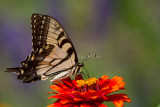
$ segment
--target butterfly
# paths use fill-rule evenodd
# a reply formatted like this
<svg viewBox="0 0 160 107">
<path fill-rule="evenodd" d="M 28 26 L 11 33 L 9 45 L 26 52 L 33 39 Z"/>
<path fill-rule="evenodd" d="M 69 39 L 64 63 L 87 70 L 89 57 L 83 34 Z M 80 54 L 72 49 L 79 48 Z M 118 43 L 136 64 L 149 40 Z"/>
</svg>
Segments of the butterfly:
<svg viewBox="0 0 160 107">
<path fill-rule="evenodd" d="M 80 72 L 81 67 L 85 66 L 84 65 L 83 63 L 78 63 L 78 60 L 76 51 L 71 41 L 71 40 L 62 26 L 56 19 L 50 16 L 46 15 L 37 14 L 33 14 L 31 18 L 32 32 L 32 49 L 33 49 L 31 53 L 25 60 L 21 62 L 21 67 L 11 68 L 7 68 L 6 72 L 12 72 L 17 73 L 17 79 L 21 80 L 25 83 L 29 83 L 33 81 L 41 80 L 45 80 L 50 77 L 54 77 L 51 81 L 58 81 L 68 77 L 72 75 L 75 75 Z"/>
</svg>

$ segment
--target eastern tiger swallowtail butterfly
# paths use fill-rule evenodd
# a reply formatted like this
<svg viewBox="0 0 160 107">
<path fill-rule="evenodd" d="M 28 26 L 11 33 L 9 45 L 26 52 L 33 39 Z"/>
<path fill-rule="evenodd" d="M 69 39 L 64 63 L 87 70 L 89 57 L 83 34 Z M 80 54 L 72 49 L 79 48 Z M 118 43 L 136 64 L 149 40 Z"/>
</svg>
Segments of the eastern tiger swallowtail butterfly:
<svg viewBox="0 0 160 107">
<path fill-rule="evenodd" d="M 78 60 L 76 52 L 74 47 L 71 41 L 66 32 L 60 23 L 54 18 L 50 16 L 46 15 L 37 14 L 33 14 L 31 18 L 32 32 L 32 41 L 33 49 L 31 53 L 25 60 L 21 62 L 21 67 L 13 68 L 7 68 L 6 72 L 13 72 L 17 73 L 17 79 L 21 80 L 25 83 L 29 83 L 33 81 L 40 80 L 45 80 L 50 77 L 54 78 L 50 81 L 56 81 L 61 80 L 70 76 L 78 73 L 83 65 L 83 64 L 78 63 Z"/>
</svg>

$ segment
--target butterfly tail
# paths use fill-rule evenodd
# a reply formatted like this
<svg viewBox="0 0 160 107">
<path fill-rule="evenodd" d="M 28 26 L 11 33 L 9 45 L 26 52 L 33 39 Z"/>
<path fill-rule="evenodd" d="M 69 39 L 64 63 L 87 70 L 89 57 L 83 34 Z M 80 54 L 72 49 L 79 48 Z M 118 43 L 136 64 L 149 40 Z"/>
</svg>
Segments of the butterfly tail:
<svg viewBox="0 0 160 107">
<path fill-rule="evenodd" d="M 7 68 L 5 72 L 11 72 L 15 73 L 20 74 L 20 72 L 21 72 L 19 68 Z"/>
</svg>

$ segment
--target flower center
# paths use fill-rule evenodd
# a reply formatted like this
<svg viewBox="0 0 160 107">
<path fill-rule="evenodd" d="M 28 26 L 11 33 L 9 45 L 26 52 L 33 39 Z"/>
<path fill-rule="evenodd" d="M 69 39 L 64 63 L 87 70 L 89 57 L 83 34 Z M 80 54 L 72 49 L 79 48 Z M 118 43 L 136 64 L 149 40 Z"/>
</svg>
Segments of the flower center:
<svg viewBox="0 0 160 107">
<path fill-rule="evenodd" d="M 78 80 L 76 81 L 77 85 L 80 89 L 79 91 L 83 92 L 86 91 L 91 90 L 95 90 L 95 91 L 99 90 L 99 83 L 98 79 L 94 78 L 91 78 L 83 80 Z"/>
</svg>

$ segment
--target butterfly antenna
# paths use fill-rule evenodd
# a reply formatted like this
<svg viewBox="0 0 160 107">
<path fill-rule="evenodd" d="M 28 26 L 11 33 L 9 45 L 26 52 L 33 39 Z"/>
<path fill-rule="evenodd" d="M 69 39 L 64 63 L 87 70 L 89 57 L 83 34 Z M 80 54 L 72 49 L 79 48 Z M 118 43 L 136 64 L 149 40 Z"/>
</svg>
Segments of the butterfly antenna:
<svg viewBox="0 0 160 107">
<path fill-rule="evenodd" d="M 90 78 L 88 70 L 84 67 L 83 67 L 87 72 L 87 74 L 85 74 L 89 77 L 87 78 Z"/>
<path fill-rule="evenodd" d="M 82 71 L 79 73 L 84 76 L 85 80 L 86 78 L 86 74 Z"/>
<path fill-rule="evenodd" d="M 82 64 L 86 61 L 96 57 L 96 53 L 94 56 L 90 57 L 89 58 L 90 54 L 89 52 L 88 54 L 84 59 L 82 62 Z"/>
<path fill-rule="evenodd" d="M 90 53 L 88 53 L 88 54 L 84 59 L 82 62 L 83 65 L 84 63 L 84 62 L 88 60 L 96 57 L 96 53 L 94 56 L 90 57 Z M 85 70 L 86 72 L 87 70 L 87 74 L 84 74 L 87 75 L 88 78 L 90 78 L 88 70 L 83 66 L 83 67 Z"/>
</svg>

